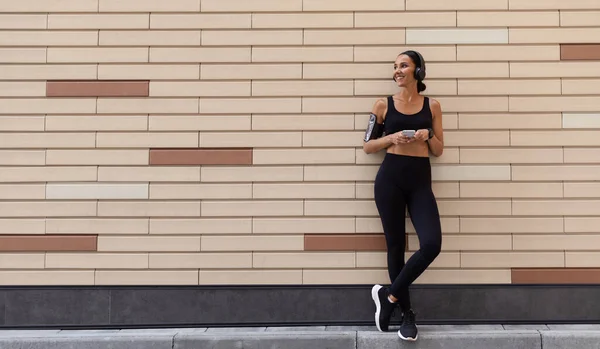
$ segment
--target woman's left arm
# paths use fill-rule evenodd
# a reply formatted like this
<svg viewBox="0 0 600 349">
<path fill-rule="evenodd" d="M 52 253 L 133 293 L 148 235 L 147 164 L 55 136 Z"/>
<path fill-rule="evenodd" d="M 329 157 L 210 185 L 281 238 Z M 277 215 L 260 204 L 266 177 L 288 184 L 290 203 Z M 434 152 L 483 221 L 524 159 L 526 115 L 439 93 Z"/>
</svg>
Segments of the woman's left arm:
<svg viewBox="0 0 600 349">
<path fill-rule="evenodd" d="M 442 116 L 442 112 L 440 103 L 434 99 L 430 99 L 430 108 L 432 112 L 432 121 L 433 137 L 427 141 L 430 149 L 433 155 L 437 157 L 441 156 L 443 154 L 444 144 L 443 137 Z"/>
</svg>

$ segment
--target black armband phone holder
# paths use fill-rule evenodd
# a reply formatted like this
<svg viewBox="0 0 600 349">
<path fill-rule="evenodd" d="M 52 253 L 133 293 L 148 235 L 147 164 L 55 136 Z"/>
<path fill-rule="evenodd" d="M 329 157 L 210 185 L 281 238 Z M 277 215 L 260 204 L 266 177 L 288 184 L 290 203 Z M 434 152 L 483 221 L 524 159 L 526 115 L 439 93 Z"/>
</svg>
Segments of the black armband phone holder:
<svg viewBox="0 0 600 349">
<path fill-rule="evenodd" d="M 372 139 L 376 139 L 382 136 L 384 128 L 382 124 L 377 123 L 377 116 L 371 112 L 370 116 L 367 129 L 365 133 L 364 140 L 366 142 Z"/>
</svg>

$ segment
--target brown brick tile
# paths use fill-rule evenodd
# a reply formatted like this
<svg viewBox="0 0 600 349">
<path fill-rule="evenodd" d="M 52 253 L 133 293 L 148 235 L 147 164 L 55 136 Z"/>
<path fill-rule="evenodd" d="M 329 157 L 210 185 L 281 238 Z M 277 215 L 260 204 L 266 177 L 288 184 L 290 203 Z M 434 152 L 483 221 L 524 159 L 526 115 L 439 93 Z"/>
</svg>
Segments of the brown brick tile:
<svg viewBox="0 0 600 349">
<path fill-rule="evenodd" d="M 252 164 L 252 149 L 246 148 L 225 148 L 221 149 L 150 149 L 150 165 L 247 165 Z"/>
<path fill-rule="evenodd" d="M 38 252 L 41 251 L 97 251 L 97 235 L 70 235 L 66 236 L 56 235 L 29 235 L 25 236 L 15 235 L 2 235 L 0 238 L 0 251 Z"/>
<path fill-rule="evenodd" d="M 381 234 L 305 234 L 305 250 L 308 251 L 385 251 L 386 249 L 385 237 Z"/>
<path fill-rule="evenodd" d="M 600 44 L 562 44 L 560 50 L 561 60 L 600 60 Z"/>
<path fill-rule="evenodd" d="M 46 95 L 49 97 L 147 97 L 149 94 L 149 81 L 47 81 L 46 86 Z"/>
<path fill-rule="evenodd" d="M 600 283 L 600 268 L 516 268 L 512 270 L 512 284 L 577 284 Z"/>
</svg>

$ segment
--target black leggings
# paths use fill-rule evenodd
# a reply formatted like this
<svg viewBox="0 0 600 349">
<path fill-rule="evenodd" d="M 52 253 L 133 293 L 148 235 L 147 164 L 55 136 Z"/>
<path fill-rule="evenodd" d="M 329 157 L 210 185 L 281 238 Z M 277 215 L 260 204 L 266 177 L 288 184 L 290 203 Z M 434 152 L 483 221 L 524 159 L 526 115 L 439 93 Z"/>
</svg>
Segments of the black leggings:
<svg viewBox="0 0 600 349">
<path fill-rule="evenodd" d="M 390 293 L 398 299 L 402 311 L 408 311 L 411 307 L 409 292 L 409 287 L 426 269 L 440 253 L 442 240 L 441 227 L 438 207 L 431 186 L 431 168 L 429 158 L 400 155 L 387 153 L 376 176 L 374 192 L 376 205 L 380 216 L 387 244 L 387 260 L 389 276 L 391 281 Z M 406 210 L 407 206 L 409 215 L 419 239 L 420 248 L 405 262 L 406 233 L 405 228 Z"/>
</svg>

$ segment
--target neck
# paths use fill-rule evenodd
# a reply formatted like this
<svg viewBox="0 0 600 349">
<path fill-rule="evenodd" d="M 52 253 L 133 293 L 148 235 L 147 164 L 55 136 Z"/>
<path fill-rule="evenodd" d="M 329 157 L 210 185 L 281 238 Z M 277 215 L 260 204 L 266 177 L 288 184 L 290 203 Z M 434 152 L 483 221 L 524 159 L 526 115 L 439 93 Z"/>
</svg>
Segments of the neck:
<svg viewBox="0 0 600 349">
<path fill-rule="evenodd" d="M 411 84 L 410 86 L 402 87 L 399 92 L 398 96 L 403 100 L 409 102 L 419 97 L 419 94 L 417 89 L 416 84 Z"/>
</svg>

